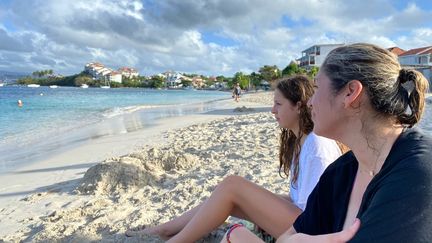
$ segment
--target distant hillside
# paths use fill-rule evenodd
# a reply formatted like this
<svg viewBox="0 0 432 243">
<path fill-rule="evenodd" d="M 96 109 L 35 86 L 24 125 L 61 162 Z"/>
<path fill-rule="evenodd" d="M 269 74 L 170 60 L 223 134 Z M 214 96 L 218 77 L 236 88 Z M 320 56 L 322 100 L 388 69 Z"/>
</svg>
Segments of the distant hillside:
<svg viewBox="0 0 432 243">
<path fill-rule="evenodd" d="M 0 70 L 0 80 L 9 84 L 12 83 L 14 83 L 19 79 L 23 77 L 31 75 L 32 74 L 20 72 L 16 72 L 6 71 Z"/>
</svg>

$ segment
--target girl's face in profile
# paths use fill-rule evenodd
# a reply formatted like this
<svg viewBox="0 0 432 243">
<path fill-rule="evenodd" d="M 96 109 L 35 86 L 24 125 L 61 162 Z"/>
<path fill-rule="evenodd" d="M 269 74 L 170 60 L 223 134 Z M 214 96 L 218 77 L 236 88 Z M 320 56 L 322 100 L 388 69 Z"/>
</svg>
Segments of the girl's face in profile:
<svg viewBox="0 0 432 243">
<path fill-rule="evenodd" d="M 289 99 L 285 98 L 280 90 L 276 89 L 275 88 L 274 97 L 274 103 L 271 111 L 274 115 L 278 123 L 281 128 L 285 128 L 293 130 L 294 129 L 298 129 L 299 123 L 299 111 L 298 106 L 292 103 Z"/>
</svg>

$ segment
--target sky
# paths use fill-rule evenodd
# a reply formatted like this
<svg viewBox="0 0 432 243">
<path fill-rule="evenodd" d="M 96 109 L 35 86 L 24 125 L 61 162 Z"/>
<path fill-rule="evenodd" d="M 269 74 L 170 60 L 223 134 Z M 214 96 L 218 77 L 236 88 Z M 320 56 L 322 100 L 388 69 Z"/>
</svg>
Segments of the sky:
<svg viewBox="0 0 432 243">
<path fill-rule="evenodd" d="M 237 72 L 250 73 L 265 65 L 277 65 L 281 70 L 292 61 L 300 57 L 302 51 L 313 45 L 320 44 L 367 42 L 386 48 L 397 46 L 405 50 L 432 45 L 432 0 L 402 1 L 398 0 L 206 0 L 66 0 L 0 0 L 0 71 L 32 72 L 38 70 L 52 69 L 55 73 L 69 75 L 81 72 L 87 62 L 100 62 L 109 68 L 116 69 L 126 66 L 135 68 L 143 75 L 151 75 L 170 70 L 174 71 L 215 76 L 219 75 L 232 76 Z"/>
</svg>

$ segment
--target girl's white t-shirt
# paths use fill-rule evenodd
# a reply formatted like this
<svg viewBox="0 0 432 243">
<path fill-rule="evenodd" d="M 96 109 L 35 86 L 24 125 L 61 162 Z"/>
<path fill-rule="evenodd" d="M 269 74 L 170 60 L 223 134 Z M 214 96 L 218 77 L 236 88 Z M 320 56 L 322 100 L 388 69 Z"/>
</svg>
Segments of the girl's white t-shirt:
<svg viewBox="0 0 432 243">
<path fill-rule="evenodd" d="M 328 165 L 333 162 L 339 157 L 341 156 L 341 151 L 337 144 L 334 140 L 319 136 L 312 132 L 306 137 L 301 149 L 299 157 L 299 172 L 297 180 L 295 184 L 291 183 L 289 195 L 295 205 L 303 210 L 305 209 L 308 197 L 316 185 L 320 177 Z M 291 175 L 292 173 L 292 167 L 291 169 Z"/>
</svg>

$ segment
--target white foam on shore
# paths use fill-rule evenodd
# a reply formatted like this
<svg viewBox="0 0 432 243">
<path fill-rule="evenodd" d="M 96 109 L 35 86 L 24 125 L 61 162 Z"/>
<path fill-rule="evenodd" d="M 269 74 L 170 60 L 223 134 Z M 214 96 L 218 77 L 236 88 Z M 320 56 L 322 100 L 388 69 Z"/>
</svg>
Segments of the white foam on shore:
<svg viewBox="0 0 432 243">
<path fill-rule="evenodd" d="M 110 118 L 123 115 L 125 114 L 129 114 L 138 111 L 148 109 L 152 109 L 157 108 L 164 107 L 164 105 L 139 105 L 141 106 L 137 106 L 119 107 L 115 107 L 103 112 L 102 116 L 106 118 Z"/>
</svg>

